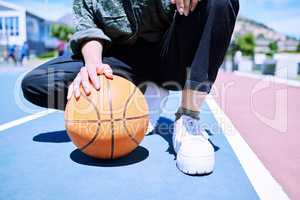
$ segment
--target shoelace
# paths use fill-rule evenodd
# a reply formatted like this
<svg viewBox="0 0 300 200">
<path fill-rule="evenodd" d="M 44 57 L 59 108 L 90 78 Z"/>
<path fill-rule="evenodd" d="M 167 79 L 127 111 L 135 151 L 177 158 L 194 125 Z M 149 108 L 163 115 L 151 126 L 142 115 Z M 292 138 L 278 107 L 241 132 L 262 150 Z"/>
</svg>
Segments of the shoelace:
<svg viewBox="0 0 300 200">
<path fill-rule="evenodd" d="M 194 119 L 190 118 L 191 117 L 187 117 L 184 119 L 184 123 L 186 124 L 184 124 L 188 132 L 193 135 L 199 135 L 201 134 L 201 130 L 200 123 Z"/>
<path fill-rule="evenodd" d="M 184 122 L 184 124 L 189 134 L 196 136 L 202 136 L 207 139 L 209 139 L 209 135 L 204 131 L 201 130 L 201 126 L 199 120 L 194 119 L 189 117 L 185 117 Z"/>
</svg>

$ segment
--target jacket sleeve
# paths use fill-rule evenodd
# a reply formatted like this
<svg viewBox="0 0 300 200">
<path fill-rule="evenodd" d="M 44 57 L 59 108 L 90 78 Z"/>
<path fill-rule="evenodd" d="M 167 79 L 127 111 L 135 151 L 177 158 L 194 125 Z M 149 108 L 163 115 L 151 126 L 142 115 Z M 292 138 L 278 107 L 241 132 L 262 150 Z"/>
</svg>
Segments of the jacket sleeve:
<svg viewBox="0 0 300 200">
<path fill-rule="evenodd" d="M 75 32 L 73 36 L 71 37 L 70 42 L 70 47 L 74 56 L 81 56 L 81 49 L 83 44 L 88 41 L 92 40 L 96 40 L 109 42 L 111 41 L 109 37 L 101 30 L 101 28 L 96 25 L 95 20 L 93 8 L 93 0 L 74 0 L 73 3 L 73 19 L 75 27 Z"/>
</svg>

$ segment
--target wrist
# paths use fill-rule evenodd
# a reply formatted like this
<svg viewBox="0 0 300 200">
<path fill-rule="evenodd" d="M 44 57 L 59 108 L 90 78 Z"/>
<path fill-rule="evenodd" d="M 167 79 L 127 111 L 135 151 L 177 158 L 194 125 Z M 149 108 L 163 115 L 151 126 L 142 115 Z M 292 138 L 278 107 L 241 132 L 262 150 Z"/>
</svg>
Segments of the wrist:
<svg viewBox="0 0 300 200">
<path fill-rule="evenodd" d="M 100 42 L 98 41 L 93 40 L 88 42 L 83 46 L 82 50 L 83 58 L 84 56 L 85 65 L 91 66 L 95 66 L 97 67 L 101 65 L 102 63 L 102 46 Z"/>
<path fill-rule="evenodd" d="M 85 64 L 87 66 L 92 66 L 99 67 L 102 63 L 102 61 L 86 61 Z"/>
</svg>

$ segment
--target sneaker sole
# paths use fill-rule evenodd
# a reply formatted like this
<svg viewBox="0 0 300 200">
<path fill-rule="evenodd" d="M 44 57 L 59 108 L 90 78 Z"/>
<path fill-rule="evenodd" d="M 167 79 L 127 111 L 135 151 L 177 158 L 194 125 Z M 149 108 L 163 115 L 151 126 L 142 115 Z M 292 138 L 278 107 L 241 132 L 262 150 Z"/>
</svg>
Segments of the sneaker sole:
<svg viewBox="0 0 300 200">
<path fill-rule="evenodd" d="M 209 156 L 205 157 L 194 157 L 186 156 L 179 154 L 177 156 L 176 165 L 179 170 L 186 174 L 191 175 L 207 175 L 212 173 L 214 169 L 214 165 L 215 161 L 214 155 Z M 177 161 L 180 160 L 180 162 Z"/>
</svg>

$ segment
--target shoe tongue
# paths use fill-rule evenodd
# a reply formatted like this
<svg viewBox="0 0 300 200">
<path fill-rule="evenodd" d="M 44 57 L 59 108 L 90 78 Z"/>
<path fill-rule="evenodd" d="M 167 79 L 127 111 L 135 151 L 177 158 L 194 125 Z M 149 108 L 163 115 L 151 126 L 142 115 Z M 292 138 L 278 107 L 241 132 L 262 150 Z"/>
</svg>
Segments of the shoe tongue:
<svg viewBox="0 0 300 200">
<path fill-rule="evenodd" d="M 188 133 L 191 135 L 196 135 L 194 136 L 201 135 L 201 132 L 200 121 L 192 118 L 188 116 L 184 116 L 183 121 L 184 119 L 184 124 Z"/>
</svg>

